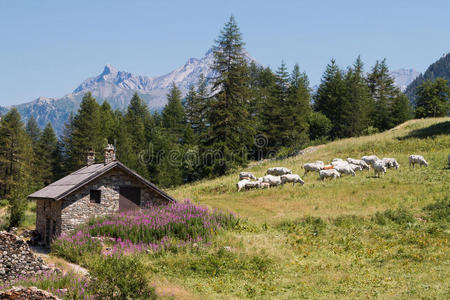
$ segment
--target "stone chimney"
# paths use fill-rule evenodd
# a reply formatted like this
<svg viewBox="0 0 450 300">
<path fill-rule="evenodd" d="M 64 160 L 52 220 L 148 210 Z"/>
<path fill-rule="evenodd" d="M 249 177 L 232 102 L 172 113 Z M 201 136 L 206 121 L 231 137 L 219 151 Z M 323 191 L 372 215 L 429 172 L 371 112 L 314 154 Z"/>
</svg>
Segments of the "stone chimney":
<svg viewBox="0 0 450 300">
<path fill-rule="evenodd" d="M 104 149 L 104 156 L 105 162 L 104 160 L 105 165 L 110 163 L 116 160 L 115 148 L 114 147 L 112 144 L 108 144 Z"/>
<path fill-rule="evenodd" d="M 87 152 L 87 166 L 89 166 L 95 163 L 95 152 L 93 148 L 90 148 Z"/>
</svg>

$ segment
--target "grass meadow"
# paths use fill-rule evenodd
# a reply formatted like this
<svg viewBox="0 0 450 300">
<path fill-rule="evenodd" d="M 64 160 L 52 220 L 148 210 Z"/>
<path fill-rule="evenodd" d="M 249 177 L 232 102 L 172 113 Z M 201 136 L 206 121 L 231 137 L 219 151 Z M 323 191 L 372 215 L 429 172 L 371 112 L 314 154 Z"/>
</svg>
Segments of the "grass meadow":
<svg viewBox="0 0 450 300">
<path fill-rule="evenodd" d="M 335 141 L 315 148 L 313 152 L 280 160 L 253 163 L 248 167 L 219 178 L 201 181 L 172 189 L 167 192 L 180 200 L 186 199 L 209 208 L 236 213 L 239 219 L 210 232 L 204 229 L 205 223 L 192 223 L 192 229 L 198 234 L 204 231 L 208 236 L 207 242 L 192 241 L 181 247 L 168 247 L 160 251 L 140 251 L 134 254 L 143 265 L 142 274 L 161 299 L 330 299 L 353 298 L 406 299 L 450 299 L 450 171 L 447 158 L 450 153 L 450 117 L 409 121 L 384 133 Z M 375 178 L 372 170 L 360 172 L 354 177 L 344 176 L 337 180 L 318 181 L 318 174 L 310 173 L 304 178 L 302 164 L 319 160 L 329 162 L 334 158 L 359 157 L 376 153 L 377 157 L 395 157 L 401 165 L 399 170 L 390 170 L 380 178 Z M 236 192 L 239 171 L 251 171 L 258 177 L 263 176 L 268 167 L 284 166 L 301 175 L 305 182 L 304 186 L 288 184 L 270 189 Z M 90 268 L 89 260 L 100 255 L 87 250 L 81 254 L 76 250 L 69 260 Z M 428 161 L 429 167 L 408 167 L 409 154 L 421 154 Z M 23 227 L 29 227 L 34 221 L 34 205 L 30 203 Z M 166 231 L 165 235 L 182 240 L 194 234 L 180 235 L 181 228 L 170 226 L 178 235 Z M 53 255 L 68 259 L 67 247 L 60 247 Z M 103 236 L 117 229 L 105 225 Z M 0 211 L 0 216 L 6 214 L 4 206 Z M 135 230 L 133 225 L 130 232 L 144 234 Z M 50 261 L 63 259 L 50 256 Z M 167 229 L 163 225 L 158 232 Z M 122 236 L 132 240 L 134 236 Z"/>
<path fill-rule="evenodd" d="M 176 199 L 191 199 L 196 203 L 223 210 L 231 210 L 246 220 L 237 229 L 219 234 L 209 248 L 187 249 L 178 253 L 164 253 L 146 260 L 158 291 L 170 298 L 171 293 L 177 298 L 239 299 L 246 298 L 269 299 L 328 298 L 360 298 L 409 299 L 413 298 L 448 299 L 450 295 L 450 228 L 450 176 L 447 158 L 450 153 L 450 118 L 413 120 L 384 133 L 336 141 L 319 147 L 314 152 L 282 160 L 262 162 L 245 169 L 254 173 L 257 177 L 262 176 L 269 167 L 284 166 L 301 175 L 305 182 L 304 186 L 287 185 L 266 190 L 251 190 L 237 193 L 235 185 L 240 170 L 224 177 L 181 186 L 169 191 Z M 344 176 L 338 180 L 319 181 L 316 173 L 303 177 L 302 163 L 319 160 L 328 162 L 335 158 L 359 157 L 375 153 L 379 157 L 395 157 L 401 165 L 399 170 L 389 170 L 383 178 L 375 178 L 372 171 L 359 172 L 356 177 Z M 409 168 L 408 159 L 409 154 L 422 154 L 430 164 L 428 168 Z"/>
</svg>

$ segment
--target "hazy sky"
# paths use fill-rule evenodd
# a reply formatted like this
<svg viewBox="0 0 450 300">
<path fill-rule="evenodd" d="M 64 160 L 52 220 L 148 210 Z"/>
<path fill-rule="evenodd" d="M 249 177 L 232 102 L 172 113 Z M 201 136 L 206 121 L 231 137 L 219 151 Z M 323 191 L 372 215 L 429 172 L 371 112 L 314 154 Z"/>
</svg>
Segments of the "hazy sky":
<svg viewBox="0 0 450 300">
<path fill-rule="evenodd" d="M 234 14 L 242 33 L 248 51 L 259 63 L 276 68 L 283 59 L 291 70 L 296 61 L 308 75 L 312 84 L 318 84 L 326 65 L 333 56 L 342 67 L 348 66 L 360 54 L 368 70 L 377 59 L 386 58 L 391 69 L 404 68 L 413 68 L 421 72 L 442 55 L 450 50 L 450 1 L 379 1 L 263 1 L 211 1 L 112 1 L 42 1 L 0 0 L 0 105 L 9 105 L 31 101 L 39 96 L 60 97 L 76 88 L 83 79 L 100 74 L 105 64 L 110 63 L 119 69 L 141 75 L 155 76 L 164 74 L 183 64 L 191 57 L 202 57 L 211 46 L 230 15 Z"/>
</svg>

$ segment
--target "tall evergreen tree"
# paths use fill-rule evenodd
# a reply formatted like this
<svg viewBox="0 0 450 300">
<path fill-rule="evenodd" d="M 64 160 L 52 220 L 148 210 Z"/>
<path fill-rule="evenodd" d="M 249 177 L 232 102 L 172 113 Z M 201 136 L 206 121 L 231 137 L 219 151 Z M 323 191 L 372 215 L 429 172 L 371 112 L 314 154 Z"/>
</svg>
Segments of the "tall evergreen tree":
<svg viewBox="0 0 450 300">
<path fill-rule="evenodd" d="M 448 81 L 442 78 L 437 78 L 434 82 L 430 80 L 426 80 L 417 88 L 416 101 L 416 117 L 420 118 L 427 117 L 438 117 L 447 116 L 450 111 L 450 105 L 449 101 L 450 93 L 450 86 L 448 85 Z"/>
<path fill-rule="evenodd" d="M 208 105 L 209 98 L 208 97 L 208 92 L 207 85 L 205 77 L 201 73 L 199 80 L 197 89 L 193 86 L 191 86 L 186 96 L 186 100 L 184 104 L 185 108 L 186 119 L 193 131 L 201 140 L 207 129 Z"/>
<path fill-rule="evenodd" d="M 298 64 L 295 64 L 289 80 L 290 81 L 288 93 L 287 106 L 285 112 L 286 113 L 285 122 L 286 130 L 284 135 L 286 138 L 284 145 L 295 149 L 296 150 L 300 149 L 303 145 L 309 141 L 309 130 L 308 119 L 311 112 L 309 86 L 309 81 L 305 72 L 301 73 Z"/>
<path fill-rule="evenodd" d="M 162 112 L 162 120 L 164 128 L 166 129 L 169 135 L 173 137 L 173 140 L 176 144 L 181 142 L 186 130 L 186 118 L 183 106 L 181 102 L 181 92 L 174 83 L 173 83 L 171 88 L 167 96 L 167 100 L 168 102 L 165 106 Z"/>
<path fill-rule="evenodd" d="M 73 119 L 71 140 L 72 146 L 70 155 L 70 159 L 72 162 L 72 171 L 82 167 L 86 164 L 86 153 L 91 147 L 95 150 L 98 156 L 102 154 L 105 142 L 103 138 L 102 139 L 101 129 L 100 106 L 90 92 L 84 95 L 84 96 L 77 114 Z M 97 157 L 100 161 L 101 158 Z"/>
<path fill-rule="evenodd" d="M 378 60 L 368 77 L 368 81 L 372 96 L 375 102 L 375 107 L 373 115 L 374 125 L 380 130 L 386 130 L 391 128 L 398 124 L 399 121 L 404 118 L 400 116 L 406 116 L 410 110 L 410 107 L 406 106 L 406 102 L 401 92 L 394 84 L 394 80 L 390 73 L 385 59 L 380 62 Z M 399 111 L 399 109 L 408 110 L 406 111 Z"/>
<path fill-rule="evenodd" d="M 208 142 L 212 151 L 221 153 L 222 159 L 216 160 L 212 160 L 208 163 L 214 165 L 212 168 L 214 174 L 224 174 L 231 167 L 236 164 L 240 165 L 246 163 L 247 157 L 247 150 L 251 145 L 254 132 L 248 117 L 248 70 L 244 52 L 244 43 L 239 29 L 233 16 L 231 16 L 229 20 L 225 25 L 213 49 L 214 53 L 214 61 L 211 68 L 215 75 L 212 79 L 212 90 L 214 97 L 211 102 L 211 109 L 208 119 L 210 125 L 208 134 L 210 138 Z"/>
<path fill-rule="evenodd" d="M 22 179 L 28 176 L 32 169 L 33 154 L 31 138 L 27 135 L 19 113 L 16 108 L 12 108 L 0 121 L 0 197 L 5 197 L 21 182 L 23 183 Z M 28 191 L 29 183 L 28 185 L 19 187 Z"/>
<path fill-rule="evenodd" d="M 32 141 L 33 145 L 33 148 L 34 150 L 39 140 L 42 131 L 39 127 L 34 117 L 32 115 L 28 120 L 26 124 L 26 132 L 30 137 Z"/>
<path fill-rule="evenodd" d="M 38 159 L 38 172 L 40 180 L 44 186 L 50 184 L 54 179 L 54 175 L 57 170 L 58 159 L 59 159 L 57 151 L 57 139 L 52 126 L 49 122 L 43 131 L 38 143 L 38 149 L 36 152 Z"/>
<path fill-rule="evenodd" d="M 347 110 L 349 107 L 348 103 L 345 98 L 344 92 L 345 92 L 344 86 L 343 73 L 337 65 L 334 59 L 332 59 L 330 64 L 327 65 L 326 70 L 323 76 L 315 97 L 315 101 L 314 106 L 315 110 L 320 112 L 328 118 L 332 122 L 333 126 L 331 133 L 332 138 L 337 138 L 344 134 L 345 134 L 343 129 L 345 125 L 342 121 L 342 118 L 347 114 Z"/>
<path fill-rule="evenodd" d="M 359 55 L 352 68 L 349 68 L 345 76 L 345 96 L 348 101 L 348 112 L 345 117 L 345 133 L 341 135 L 347 137 L 361 135 L 365 129 L 372 125 L 370 117 L 373 112 L 374 104 L 365 76 L 364 77 L 363 63 Z"/>
</svg>

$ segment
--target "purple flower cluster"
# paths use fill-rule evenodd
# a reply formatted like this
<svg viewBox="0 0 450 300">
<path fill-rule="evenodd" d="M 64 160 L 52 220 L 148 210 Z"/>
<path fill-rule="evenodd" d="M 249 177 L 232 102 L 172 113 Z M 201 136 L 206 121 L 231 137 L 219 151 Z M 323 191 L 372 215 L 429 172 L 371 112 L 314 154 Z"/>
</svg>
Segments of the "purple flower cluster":
<svg viewBox="0 0 450 300">
<path fill-rule="evenodd" d="M 146 251 L 157 252 L 173 247 L 180 247 L 190 243 L 207 241 L 210 236 L 216 233 L 219 228 L 232 227 L 239 219 L 231 213 L 223 213 L 216 211 L 210 211 L 207 207 L 196 205 L 189 201 L 174 203 L 164 206 L 150 206 L 146 209 L 126 211 L 110 216 L 91 220 L 87 226 L 82 227 L 72 235 L 63 235 L 53 244 L 52 248 L 62 246 L 56 252 L 67 258 L 67 252 L 72 256 L 80 256 L 88 252 L 102 253 L 109 255 L 117 253 L 123 254 Z M 106 242 L 107 246 L 102 252 L 102 243 L 98 238 Z M 74 248 L 73 250 L 67 248 Z"/>
<path fill-rule="evenodd" d="M 15 285 L 22 286 L 34 286 L 43 290 L 45 290 L 63 299 L 87 299 L 85 300 L 95 299 L 95 296 L 89 292 L 89 286 L 88 279 L 83 277 L 78 276 L 71 273 L 64 274 L 62 275 L 51 270 L 44 273 L 35 275 L 30 277 L 21 276 L 16 280 L 4 286 L 0 286 L 0 290 L 8 289 Z"/>
</svg>

